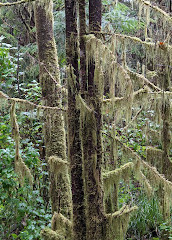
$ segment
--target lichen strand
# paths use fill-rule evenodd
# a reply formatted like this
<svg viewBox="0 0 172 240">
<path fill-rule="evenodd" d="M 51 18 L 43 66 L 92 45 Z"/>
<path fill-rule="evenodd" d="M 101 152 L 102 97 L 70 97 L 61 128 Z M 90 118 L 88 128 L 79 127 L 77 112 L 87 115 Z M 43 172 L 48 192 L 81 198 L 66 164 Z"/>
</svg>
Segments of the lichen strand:
<svg viewBox="0 0 172 240">
<path fill-rule="evenodd" d="M 15 106 L 16 104 L 14 100 L 11 105 L 10 116 L 11 120 L 12 132 L 15 142 L 16 146 L 15 147 L 15 170 L 16 172 L 19 176 L 19 180 L 22 185 L 24 184 L 25 178 L 26 177 L 28 179 L 31 186 L 33 185 L 33 177 L 30 170 L 29 169 L 25 164 L 23 161 L 19 152 L 20 146 L 20 140 L 19 127 L 17 121 L 15 110 Z"/>
<path fill-rule="evenodd" d="M 146 152 L 146 158 L 147 162 L 153 166 L 155 166 L 158 170 L 161 174 L 162 172 L 162 165 L 163 157 L 162 159 L 163 153 L 163 151 L 159 149 L 151 147 L 147 147 Z"/>
<path fill-rule="evenodd" d="M 146 17 L 145 31 L 145 41 L 148 37 L 148 29 L 150 21 L 150 7 L 148 6 L 144 8 L 144 13 Z"/>
<path fill-rule="evenodd" d="M 146 176 L 145 176 L 141 170 L 137 171 L 139 170 L 135 171 L 135 176 L 137 180 L 141 183 L 145 191 L 146 192 L 148 197 L 150 197 L 153 193 L 153 188 L 151 186 L 149 181 Z"/>
<path fill-rule="evenodd" d="M 161 136 L 163 155 L 163 173 L 166 177 L 168 180 L 172 181 L 172 162 L 170 161 L 170 157 L 171 139 L 171 132 L 170 125 L 171 117 L 170 100 L 168 97 L 164 97 L 163 101 L 162 110 L 162 116 L 163 124 Z"/>
<path fill-rule="evenodd" d="M 117 99 L 115 99 L 115 84 L 117 83 L 118 87 L 120 90 L 125 99 L 118 99 L 123 101 L 123 103 L 119 100 L 119 104 L 123 106 L 125 109 L 126 119 L 127 123 L 131 117 L 131 108 L 133 100 L 133 89 L 132 82 L 126 70 L 116 62 L 116 59 L 114 55 L 115 47 L 117 46 L 110 45 L 110 47 L 105 46 L 100 39 L 98 39 L 93 35 L 88 35 L 85 37 L 86 41 L 87 57 L 87 61 L 88 63 L 93 61 L 94 60 L 96 64 L 97 68 L 97 71 L 102 72 L 106 72 L 107 76 L 110 81 L 109 83 L 110 87 L 110 97 L 112 98 L 112 108 L 114 107 L 113 106 L 118 107 L 116 104 L 118 103 Z M 122 65 L 126 65 L 126 61 L 125 50 L 126 43 L 125 41 L 120 39 L 122 42 L 123 50 L 123 60 L 124 64 Z M 99 76 L 99 84 L 98 83 L 99 88 L 97 89 L 103 89 L 102 81 L 101 81 L 103 78 Z"/>
<path fill-rule="evenodd" d="M 110 193 L 111 189 L 112 189 L 114 184 L 118 185 L 120 180 L 120 179 L 124 179 L 126 181 L 128 180 L 131 173 L 132 168 L 133 170 L 134 164 L 131 162 L 130 162 L 123 165 L 119 168 L 116 169 L 112 171 L 104 172 L 103 177 L 104 188 L 105 192 L 105 196 L 108 196 Z"/>
<path fill-rule="evenodd" d="M 141 159 L 142 158 L 124 143 L 122 143 L 120 139 L 117 137 L 114 138 L 116 139 L 118 144 L 123 148 L 123 154 L 128 154 L 126 155 L 129 159 L 129 157 L 133 159 L 134 167 L 134 172 L 136 177 L 144 187 L 149 196 L 153 188 L 156 189 L 163 189 L 165 190 L 166 198 L 171 199 L 172 195 L 172 183 L 169 181 L 162 175 L 158 172 L 156 168 L 149 165 L 150 164 Z M 172 202 L 170 199 L 170 204 L 171 206 Z M 144 176 L 143 171 L 145 171 L 145 175 Z M 164 211 L 167 211 L 167 209 L 164 209 Z M 167 205 L 166 203 L 165 207 Z M 124 150 L 125 148 L 125 152 Z"/>
<path fill-rule="evenodd" d="M 147 125 L 146 132 L 146 136 L 149 141 L 150 142 L 154 145 L 158 145 L 161 144 L 161 135 L 160 131 L 152 129 L 152 128 Z"/>
<path fill-rule="evenodd" d="M 8 100 L 8 96 L 4 93 L 1 91 L 0 92 L 0 110 L 3 110 L 9 106 L 8 102 L 7 98 Z"/>
</svg>

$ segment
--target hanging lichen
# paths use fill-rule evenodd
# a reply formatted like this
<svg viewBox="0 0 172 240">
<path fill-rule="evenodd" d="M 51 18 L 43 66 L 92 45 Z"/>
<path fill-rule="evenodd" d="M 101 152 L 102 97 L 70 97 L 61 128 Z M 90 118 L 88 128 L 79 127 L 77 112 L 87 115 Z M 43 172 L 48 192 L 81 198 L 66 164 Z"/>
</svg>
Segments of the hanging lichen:
<svg viewBox="0 0 172 240">
<path fill-rule="evenodd" d="M 141 157 L 131 149 L 123 143 L 121 141 L 118 137 L 116 137 L 117 143 L 125 149 L 126 150 L 122 153 L 127 153 L 127 156 L 132 158 L 134 162 L 134 169 L 135 175 L 138 181 L 142 184 L 143 184 L 145 190 L 148 194 L 149 195 L 153 193 L 152 188 L 152 187 L 155 189 L 159 189 L 161 185 L 163 190 L 164 188 L 165 190 L 166 197 L 168 197 L 168 199 L 171 199 L 172 193 L 172 182 L 169 181 L 165 179 L 165 177 L 158 172 L 156 168 L 149 165 L 148 163 L 141 159 Z M 146 172 L 146 175 L 143 174 L 143 170 L 147 171 Z M 172 204 L 170 200 L 170 205 Z"/>
<path fill-rule="evenodd" d="M 161 173 L 162 171 L 162 161 L 163 161 L 162 157 L 163 151 L 160 149 L 155 148 L 151 147 L 147 147 L 146 154 L 146 158 L 147 162 L 151 164 L 151 165 L 156 167 Z"/>
<path fill-rule="evenodd" d="M 65 173 L 67 172 L 68 162 L 63 160 L 62 159 L 57 157 L 58 156 L 50 156 L 48 162 L 50 167 L 50 171 L 53 172 L 56 178 L 55 177 L 56 181 L 56 185 L 57 183 L 57 178 L 60 172 L 61 173 Z M 67 177 L 69 177 L 68 175 L 67 173 Z M 69 180 L 68 181 L 69 183 Z"/>
<path fill-rule="evenodd" d="M 132 162 L 130 162 L 123 165 L 119 168 L 116 169 L 112 171 L 108 171 L 103 173 L 103 180 L 105 192 L 105 200 L 107 196 L 108 197 L 111 192 L 112 190 L 113 192 L 114 183 L 117 187 L 118 186 L 120 179 L 124 179 L 126 182 L 129 178 L 134 165 Z"/>
<path fill-rule="evenodd" d="M 19 151 L 20 151 L 20 139 L 19 128 L 16 117 L 15 108 L 15 101 L 13 101 L 11 107 L 10 114 L 12 130 L 12 134 L 14 138 L 16 146 L 15 147 L 16 151 L 15 152 L 15 170 L 16 172 L 19 176 L 19 181 L 23 186 L 25 178 L 26 177 L 28 179 L 31 186 L 33 185 L 33 178 L 31 173 L 29 169 L 25 164 L 23 161 Z"/>
<path fill-rule="evenodd" d="M 144 7 L 145 8 L 149 7 L 156 13 L 157 13 L 162 17 L 163 21 L 169 21 L 171 24 L 172 20 L 172 17 L 167 13 L 158 7 L 152 4 L 148 1 L 142 0 L 136 0 L 136 2 L 138 2 L 140 8 L 140 5 Z M 140 10 L 139 13 L 141 12 Z"/>
<path fill-rule="evenodd" d="M 127 230 L 130 217 L 130 216 L 132 212 L 137 210 L 138 208 L 135 206 L 130 208 L 129 206 L 124 205 L 121 209 L 117 211 L 112 214 L 106 214 L 107 220 L 107 227 L 106 239 L 109 240 L 113 240 L 111 239 L 117 240 L 121 240 L 125 239 L 125 237 Z"/>
</svg>

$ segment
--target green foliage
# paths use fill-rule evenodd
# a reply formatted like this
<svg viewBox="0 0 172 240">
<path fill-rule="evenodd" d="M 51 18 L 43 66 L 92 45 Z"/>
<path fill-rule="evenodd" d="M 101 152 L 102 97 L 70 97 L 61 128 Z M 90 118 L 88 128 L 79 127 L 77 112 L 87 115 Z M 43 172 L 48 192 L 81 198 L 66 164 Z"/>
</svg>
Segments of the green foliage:
<svg viewBox="0 0 172 240">
<path fill-rule="evenodd" d="M 137 211 L 132 215 L 129 228 L 128 231 L 128 235 L 133 236 L 135 237 L 131 239 L 142 239 L 144 235 L 146 239 L 151 239 L 152 237 L 156 237 L 159 232 L 159 227 L 163 222 L 163 218 L 159 210 L 159 206 L 158 201 L 155 197 L 150 199 L 147 198 L 144 193 L 139 194 L 139 192 L 136 192 L 137 196 L 136 204 L 139 207 Z"/>
<path fill-rule="evenodd" d="M 41 89 L 40 84 L 35 80 L 33 80 L 29 83 L 21 83 L 20 85 L 20 89 L 22 97 L 26 99 L 35 103 L 39 103 L 40 102 L 41 94 Z"/>
<path fill-rule="evenodd" d="M 137 17 L 135 17 L 134 11 L 123 3 L 112 4 L 112 2 L 110 5 L 109 1 L 103 1 L 104 6 L 105 4 L 105 9 L 108 9 L 108 11 L 105 10 L 105 14 L 104 12 L 103 17 L 102 25 L 105 30 L 112 30 L 113 33 L 114 31 L 114 30 L 118 32 L 127 33 L 135 33 L 139 28 L 143 28 L 144 24 L 143 23 L 138 21 Z"/>
<path fill-rule="evenodd" d="M 7 92 L 7 88 L 12 88 L 12 84 L 15 79 L 16 70 L 17 66 L 15 63 L 15 59 L 16 60 L 10 53 L 10 49 L 13 50 L 14 50 L 11 45 L 3 42 L 4 38 L 2 35 L 0 38 L 0 88 L 1 88 Z"/>
<path fill-rule="evenodd" d="M 38 55 L 37 51 L 37 47 L 36 43 L 30 43 L 24 46 L 19 46 L 20 48 L 18 49 L 19 63 L 19 75 L 20 83 L 22 84 L 26 84 L 30 83 L 34 80 L 35 82 L 38 77 L 39 73 L 39 67 L 37 59 L 37 55 Z"/>
<path fill-rule="evenodd" d="M 164 240 L 165 239 L 172 239 L 172 224 L 171 226 L 169 222 L 165 222 L 160 225 L 161 234 Z"/>
<path fill-rule="evenodd" d="M 24 146 L 23 151 L 21 149 L 21 154 L 27 165 L 32 171 L 35 180 L 34 185 L 34 190 L 32 190 L 27 182 L 24 186 L 20 187 L 18 180 L 18 176 L 15 174 L 14 167 L 15 149 L 14 142 L 10 135 L 11 129 L 9 123 L 9 115 L 5 115 L 4 117 L 0 116 L 0 147 L 1 145 L 0 154 L 0 213 L 0 235 L 2 240 L 13 239 L 27 240 L 34 239 L 40 239 L 40 232 L 51 219 L 50 208 L 48 211 L 42 196 L 43 182 L 43 177 L 47 175 L 47 172 L 43 171 L 43 166 L 45 166 L 39 158 L 39 153 L 37 149 L 35 149 L 33 143 L 28 139 L 24 139 L 21 144 Z M 23 118 L 19 122 L 23 123 Z M 35 128 L 35 135 L 37 131 Z"/>
<path fill-rule="evenodd" d="M 55 38 L 57 45 L 58 54 L 59 60 L 59 65 L 62 66 L 66 63 L 65 52 L 65 47 L 64 49 L 65 43 L 65 13 L 64 8 L 63 10 L 54 12 L 54 26 Z"/>
</svg>

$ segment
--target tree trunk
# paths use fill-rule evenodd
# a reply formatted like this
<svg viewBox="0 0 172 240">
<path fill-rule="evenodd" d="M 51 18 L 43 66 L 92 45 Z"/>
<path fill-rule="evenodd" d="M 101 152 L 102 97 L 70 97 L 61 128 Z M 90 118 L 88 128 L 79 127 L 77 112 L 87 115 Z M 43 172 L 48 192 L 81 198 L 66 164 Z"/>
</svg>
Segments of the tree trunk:
<svg viewBox="0 0 172 240">
<path fill-rule="evenodd" d="M 73 211 L 73 232 L 75 240 L 82 240 L 86 239 L 85 211 L 84 204 L 84 199 L 82 165 L 82 160 L 81 143 L 79 131 L 80 123 L 80 112 L 76 104 L 76 98 L 79 92 L 80 86 L 79 82 L 78 63 L 79 52 L 78 51 L 78 35 L 77 28 L 76 5 L 76 0 L 65 0 L 66 25 L 66 46 L 67 64 L 69 65 L 68 78 L 68 143 L 69 155 L 71 170 L 72 191 Z"/>
<path fill-rule="evenodd" d="M 84 93 L 86 93 L 87 89 L 87 80 L 86 63 L 86 50 L 85 41 L 84 37 L 86 33 L 86 22 L 85 5 L 85 0 L 79 0 L 79 13 L 80 31 L 80 69 L 81 87 L 81 93 L 84 98 Z"/>
<path fill-rule="evenodd" d="M 102 122 L 101 105 L 101 101 L 96 84 L 94 82 L 94 74 L 95 66 L 94 62 L 89 64 L 88 69 L 88 92 L 83 97 L 85 101 L 88 108 L 83 104 L 81 107 L 81 134 L 82 140 L 83 162 L 84 182 L 84 186 L 86 205 L 86 240 L 98 240 L 105 239 L 106 230 L 105 229 L 105 218 L 103 202 L 103 195 L 101 174 L 102 154 L 102 143 L 101 138 Z M 89 1 L 89 21 L 90 31 L 99 31 L 101 24 L 101 1 L 95 1 L 91 0 L 93 1 Z"/>
<path fill-rule="evenodd" d="M 53 214 L 55 211 L 60 212 L 70 219 L 72 214 L 71 207 L 71 194 L 68 170 L 66 162 L 66 144 L 64 124 L 63 117 L 61 111 L 57 111 L 50 109 L 44 110 L 44 133 L 46 152 L 46 156 L 47 162 L 49 158 L 50 172 L 50 195 L 52 206 L 52 210 Z M 59 70 L 57 54 L 53 31 L 53 4 L 52 0 L 38 0 L 35 4 L 35 13 L 36 27 L 38 50 L 39 56 L 40 76 L 39 74 L 42 91 L 43 105 L 51 107 L 57 107 L 61 108 L 61 90 Z M 59 172 L 59 168 L 63 166 L 63 171 Z"/>
<path fill-rule="evenodd" d="M 170 103 L 170 99 L 164 95 L 163 97 L 162 110 L 162 116 L 163 124 L 161 136 L 162 140 L 162 151 L 163 149 L 162 160 L 163 165 L 162 168 L 162 172 L 166 177 L 168 180 L 172 181 L 172 163 L 170 160 L 169 154 L 170 150 L 171 142 L 170 121 L 171 117 Z M 163 90 L 165 91 L 169 91 L 170 83 L 170 73 L 171 69 L 167 66 L 165 69 L 165 71 L 162 75 L 163 79 Z M 167 58 L 168 62 L 170 58 L 168 55 L 168 52 L 166 52 Z"/>
</svg>

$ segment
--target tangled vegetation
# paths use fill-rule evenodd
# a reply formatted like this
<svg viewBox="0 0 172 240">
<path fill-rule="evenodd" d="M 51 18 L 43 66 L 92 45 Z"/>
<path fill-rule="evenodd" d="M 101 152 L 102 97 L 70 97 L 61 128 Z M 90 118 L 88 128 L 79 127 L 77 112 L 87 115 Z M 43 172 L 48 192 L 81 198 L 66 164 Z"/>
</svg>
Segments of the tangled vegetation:
<svg viewBox="0 0 172 240">
<path fill-rule="evenodd" d="M 75 35 L 68 36 L 66 31 L 66 45 L 72 42 L 71 49 L 64 50 L 65 34 L 65 27 L 62 23 L 65 18 L 65 2 L 58 0 L 54 5 L 54 20 L 52 14 L 52 1 L 37 0 L 35 4 L 29 3 L 18 5 L 11 3 L 1 3 L 0 26 L 0 103 L 0 236 L 2 240 L 13 239 L 27 240 L 32 239 L 71 239 L 76 234 L 75 226 L 81 219 L 75 215 L 78 210 L 85 211 L 85 223 L 86 227 L 84 239 L 92 239 L 91 232 L 95 227 L 95 240 L 102 239 L 111 240 L 138 239 L 172 239 L 172 217 L 171 213 L 172 197 L 172 144 L 171 137 L 172 115 L 172 44 L 171 36 L 172 8 L 169 2 L 164 0 L 158 3 L 141 0 L 123 2 L 102 0 L 102 28 L 98 30 L 90 25 L 86 27 L 85 34 L 80 22 L 80 32 Z M 79 206 L 74 200 L 78 185 L 73 181 L 77 174 L 77 170 L 83 180 L 81 187 L 83 197 Z M 85 55 L 85 73 L 88 78 L 85 90 L 83 72 L 77 69 L 84 69 L 83 61 Z M 74 155 L 79 157 L 79 163 L 72 159 L 73 149 L 78 150 Z M 40 33 L 45 30 L 50 31 L 43 40 Z M 41 15 L 47 23 L 43 30 L 41 25 Z M 54 38 L 56 40 L 59 58 L 57 58 Z M 81 19 L 82 7 L 78 4 L 78 10 Z M 53 22 L 55 35 L 50 29 Z M 89 75 L 93 68 L 93 81 Z M 86 18 L 88 13 L 86 0 Z M 77 54 L 77 68 L 72 61 L 76 63 Z M 99 209 L 95 211 L 96 203 Z M 81 52 L 77 52 L 80 46 Z M 75 145 L 76 140 L 80 141 Z M 15 19 L 11 18 L 11 13 Z"/>
</svg>

